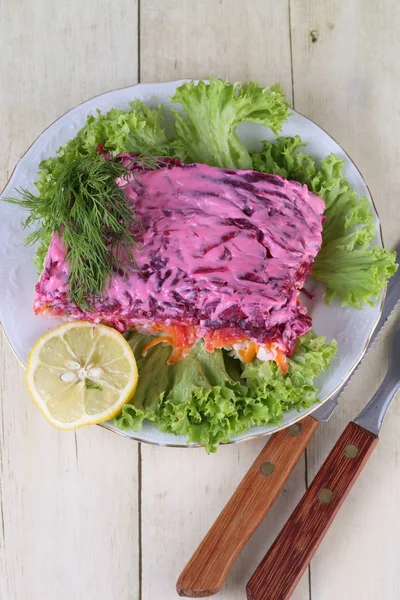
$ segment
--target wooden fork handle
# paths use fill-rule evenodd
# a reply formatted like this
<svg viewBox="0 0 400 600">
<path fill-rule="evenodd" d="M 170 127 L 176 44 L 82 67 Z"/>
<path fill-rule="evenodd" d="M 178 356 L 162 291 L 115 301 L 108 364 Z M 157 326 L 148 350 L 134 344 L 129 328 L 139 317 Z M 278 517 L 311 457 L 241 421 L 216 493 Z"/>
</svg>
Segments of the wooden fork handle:
<svg viewBox="0 0 400 600">
<path fill-rule="evenodd" d="M 264 518 L 287 481 L 289 476 L 319 425 L 318 421 L 312 417 L 306 417 L 301 421 L 284 430 L 278 432 L 271 437 L 248 471 L 231 498 L 209 531 L 182 572 L 177 582 L 177 591 L 179 595 L 193 598 L 210 596 L 218 592 L 239 553 Z"/>
<path fill-rule="evenodd" d="M 291 596 L 297 584 L 311 560 L 334 518 L 378 442 L 378 437 L 354 423 L 350 423 L 346 428 L 306 492 L 272 546 L 248 582 L 246 590 L 248 600 L 286 600 Z"/>
</svg>

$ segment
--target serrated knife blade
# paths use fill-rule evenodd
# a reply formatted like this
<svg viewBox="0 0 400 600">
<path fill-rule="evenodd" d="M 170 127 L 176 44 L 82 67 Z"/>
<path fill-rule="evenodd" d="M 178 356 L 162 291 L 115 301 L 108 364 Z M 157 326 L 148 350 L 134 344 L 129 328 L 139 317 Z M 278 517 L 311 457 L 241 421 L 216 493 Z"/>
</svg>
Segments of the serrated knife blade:
<svg viewBox="0 0 400 600">
<path fill-rule="evenodd" d="M 400 299 L 400 268 L 399 268 L 388 283 L 386 294 L 382 311 L 380 318 L 371 336 L 366 349 L 364 355 L 350 376 L 332 397 L 319 408 L 312 413 L 312 416 L 320 422 L 327 422 L 337 408 L 340 397 L 361 364 L 363 359 L 376 339 L 379 335 L 384 326 Z M 396 263 L 400 264 L 400 247 L 396 249 Z"/>
</svg>

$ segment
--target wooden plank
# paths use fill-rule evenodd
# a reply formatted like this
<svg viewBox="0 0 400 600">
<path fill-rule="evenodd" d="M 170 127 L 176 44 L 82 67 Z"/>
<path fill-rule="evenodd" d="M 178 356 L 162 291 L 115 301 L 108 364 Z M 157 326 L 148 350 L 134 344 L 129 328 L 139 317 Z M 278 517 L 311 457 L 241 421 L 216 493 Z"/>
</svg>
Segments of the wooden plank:
<svg viewBox="0 0 400 600">
<path fill-rule="evenodd" d="M 396 498 L 400 492 L 398 455 L 400 451 L 399 434 L 400 411 L 397 401 L 391 409 L 382 430 L 378 446 L 326 536 L 311 565 L 312 590 L 315 597 L 330 600 L 341 598 L 362 598 L 368 600 L 379 598 L 400 598 L 400 583 L 396 573 L 397 563 L 392 551 L 400 534 L 400 527 L 398 523 Z M 310 447 L 308 454 L 309 477 L 311 481 L 329 451 L 347 424 L 361 409 L 375 391 L 383 377 L 388 349 L 388 335 L 395 321 L 400 318 L 398 309 L 389 323 L 382 337 L 369 352 L 359 372 L 344 393 L 337 413 L 327 425 L 321 427 Z"/>
<path fill-rule="evenodd" d="M 205 597 L 216 593 L 221 588 L 235 561 L 264 519 L 283 490 L 291 473 L 303 454 L 319 425 L 318 421 L 309 415 L 302 420 L 301 430 L 294 435 L 290 435 L 290 428 L 281 430 L 271 437 L 252 464 L 226 505 L 179 576 L 176 589 L 180 595 L 190 597 L 195 593 Z M 266 477 L 265 468 L 269 471 Z"/>
<path fill-rule="evenodd" d="M 7 142 L 2 144 L 2 165 L 9 160 L 9 152 L 13 153 L 11 163 L 25 149 L 44 128 L 76 104 L 108 90 L 137 83 L 137 0 L 123 0 L 112 4 L 104 0 L 73 0 L 63 6 L 50 0 L 26 1 L 2 0 L 0 11 L 0 40 L 2 56 L 0 71 L 0 101 L 2 136 Z"/>
<path fill-rule="evenodd" d="M 203 449 L 173 449 L 142 446 L 142 548 L 143 570 L 143 600 L 157 598 L 172 600 L 176 598 L 175 585 L 178 575 L 234 491 L 246 471 L 263 446 L 266 440 L 255 440 L 232 446 L 221 447 L 215 455 L 207 456 Z M 242 600 L 245 596 L 245 586 L 249 578 L 305 490 L 304 460 L 300 460 L 281 496 L 238 558 L 218 596 L 222 600 Z M 298 600 L 308 600 L 308 578 L 306 574 L 293 597 Z"/>
<path fill-rule="evenodd" d="M 400 66 L 398 62 L 400 16 L 395 1 L 320 2 L 316 0 L 291 0 L 291 11 L 295 107 L 316 121 L 336 138 L 350 154 L 363 173 L 374 197 L 381 219 L 385 241 L 391 248 L 399 243 L 398 227 L 400 216 L 400 207 L 397 197 L 398 181 L 397 164 L 400 153 L 400 115 L 398 104 L 400 89 Z M 333 600 L 339 598 L 361 598 L 365 600 L 400 597 L 400 585 L 396 555 L 393 550 L 400 535 L 397 499 L 400 493 L 400 467 L 398 459 L 400 448 L 400 409 L 398 401 L 391 409 L 382 431 L 380 444 L 336 519 L 311 565 L 312 596 L 322 600 Z M 312 478 L 349 420 L 356 415 L 378 386 L 384 374 L 387 357 L 387 328 L 383 337 L 370 352 L 343 396 L 338 412 L 329 423 L 320 429 L 309 451 L 309 477 Z"/>
<path fill-rule="evenodd" d="M 12 600 L 45 598 L 107 600 L 114 598 L 132 600 L 138 598 L 138 581 L 137 446 L 96 426 L 74 434 L 59 432 L 46 423 L 33 405 L 25 389 L 22 368 L 12 355 L 2 335 L 0 344 L 2 367 L 7 375 L 2 379 L 0 396 L 2 412 L 1 453 L 1 508 L 2 522 L 0 528 L 0 597 L 5 600 Z"/>
<path fill-rule="evenodd" d="M 266 555 L 252 576 L 246 588 L 249 600 L 267 600 L 271 598 L 290 598 L 307 568 L 336 515 L 362 471 L 378 442 L 378 436 L 350 421 L 310 485 Z M 348 448 L 356 449 L 356 454 L 350 457 L 344 452 Z"/>
<path fill-rule="evenodd" d="M 173 0 L 167 3 L 156 0 L 142 0 L 140 11 L 140 65 L 141 81 L 165 81 L 184 78 L 226 77 L 232 81 L 257 79 L 267 86 L 279 80 L 291 98 L 291 78 L 288 9 L 286 2 L 275 2 L 271 0 L 249 0 L 245 2 L 238 0 Z"/>
<path fill-rule="evenodd" d="M 138 535 L 137 446 L 98 427 L 67 433 L 58 432 L 46 423 L 31 402 L 25 389 L 23 371 L 2 335 L 0 345 L 0 392 L 1 414 L 0 447 L 1 518 L 0 523 L 0 597 L 5 600 L 35 600 L 39 599 L 80 600 L 136 600 L 138 596 Z M 3 187 L 17 159 L 40 132 L 55 119 L 77 103 L 109 89 L 135 83 L 137 75 L 137 8 L 135 0 L 124 0 L 111 4 L 103 0 L 72 1 L 60 4 L 47 0 L 26 1 L 2 0 L 0 10 L 0 127 L 3 135 L 0 150 L 0 189 Z"/>
<path fill-rule="evenodd" d="M 155 0 L 147 0 L 141 3 L 140 16 L 140 31 L 141 49 L 140 72 L 142 81 L 165 81 L 188 77 L 199 78 L 209 76 L 227 77 L 233 81 L 255 79 L 267 85 L 279 80 L 291 98 L 291 81 L 288 4 L 269 0 L 251 0 L 245 3 L 240 0 L 176 0 L 166 3 Z M 264 439 L 221 448 L 216 455 L 209 456 L 201 449 L 194 450 L 142 447 L 142 530 L 143 600 L 163 599 L 172 600 L 176 599 L 175 582 L 180 572 L 266 441 Z M 305 489 L 305 464 L 302 458 L 283 494 L 269 515 L 240 556 L 219 595 L 220 600 L 238 600 L 244 598 L 247 580 Z M 309 599 L 307 574 L 294 597 L 300 600 Z"/>
</svg>

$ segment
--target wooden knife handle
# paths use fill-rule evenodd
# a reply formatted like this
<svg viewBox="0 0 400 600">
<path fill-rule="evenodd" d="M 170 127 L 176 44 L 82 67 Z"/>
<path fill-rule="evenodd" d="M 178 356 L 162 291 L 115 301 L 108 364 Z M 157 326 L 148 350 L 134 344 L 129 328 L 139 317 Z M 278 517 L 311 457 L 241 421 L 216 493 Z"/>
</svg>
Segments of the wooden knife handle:
<svg viewBox="0 0 400 600">
<path fill-rule="evenodd" d="M 308 417 L 284 430 L 278 432 L 271 437 L 246 474 L 240 484 L 180 575 L 177 582 L 177 591 L 179 595 L 193 598 L 210 596 L 218 592 L 239 553 L 264 518 L 285 484 L 289 476 L 319 425 L 318 421 L 312 417 Z"/>
<path fill-rule="evenodd" d="M 312 558 L 339 509 L 378 442 L 377 436 L 351 422 L 346 428 L 331 452 L 268 552 L 249 580 L 246 590 L 248 600 L 284 600 L 290 597 Z"/>
</svg>

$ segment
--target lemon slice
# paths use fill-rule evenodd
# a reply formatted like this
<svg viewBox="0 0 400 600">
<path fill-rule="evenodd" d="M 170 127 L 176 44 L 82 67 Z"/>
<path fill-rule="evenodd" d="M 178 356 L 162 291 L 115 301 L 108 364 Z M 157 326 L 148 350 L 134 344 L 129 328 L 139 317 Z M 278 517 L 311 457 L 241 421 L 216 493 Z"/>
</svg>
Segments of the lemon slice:
<svg viewBox="0 0 400 600">
<path fill-rule="evenodd" d="M 77 321 L 64 324 L 46 333 L 36 342 L 29 355 L 26 373 L 26 380 L 29 392 L 46 419 L 53 425 L 61 429 L 73 429 L 83 426 L 103 422 L 117 415 L 124 404 L 130 400 L 134 393 L 138 382 L 138 372 L 134 355 L 128 343 L 120 333 L 109 327 L 84 321 Z"/>
</svg>

